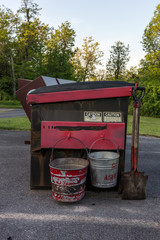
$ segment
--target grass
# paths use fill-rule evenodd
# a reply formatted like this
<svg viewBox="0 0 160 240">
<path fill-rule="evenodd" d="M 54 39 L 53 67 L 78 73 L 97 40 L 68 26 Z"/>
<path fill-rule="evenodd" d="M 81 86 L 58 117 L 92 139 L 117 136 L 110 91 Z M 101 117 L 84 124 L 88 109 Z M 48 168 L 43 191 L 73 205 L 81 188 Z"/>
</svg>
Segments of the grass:
<svg viewBox="0 0 160 240">
<path fill-rule="evenodd" d="M 145 117 L 141 116 L 140 119 L 140 135 L 149 136 L 151 136 L 160 137 L 160 118 Z M 130 115 L 129 114 L 128 119 L 127 134 L 132 134 L 132 123 L 133 117 Z"/>
<path fill-rule="evenodd" d="M 6 100 L 7 101 L 2 100 L 4 101 L 0 101 L 0 108 L 22 108 L 22 107 L 21 103 L 17 100 L 8 100 L 10 101 Z"/>
<path fill-rule="evenodd" d="M 140 135 L 151 136 L 160 137 L 160 119 L 158 118 L 145 117 L 141 116 L 140 119 Z M 15 118 L 10 118 L 0 119 L 0 129 L 17 130 L 30 130 L 31 126 L 30 127 L 30 122 L 27 117 L 13 117 Z M 127 133 L 128 135 L 132 134 L 132 121 L 133 117 L 130 115 L 129 114 L 128 119 Z"/>
<path fill-rule="evenodd" d="M 27 117 L 14 117 L 12 118 L 4 118 L 0 119 L 0 129 L 13 130 L 30 130 L 31 126 L 30 122 Z"/>
</svg>

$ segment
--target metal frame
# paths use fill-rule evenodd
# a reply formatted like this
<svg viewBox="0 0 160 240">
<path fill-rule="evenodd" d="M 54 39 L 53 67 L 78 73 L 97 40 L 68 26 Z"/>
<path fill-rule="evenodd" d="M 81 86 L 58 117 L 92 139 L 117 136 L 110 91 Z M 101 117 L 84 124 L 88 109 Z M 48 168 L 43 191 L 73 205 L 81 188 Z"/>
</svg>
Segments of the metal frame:
<svg viewBox="0 0 160 240">
<path fill-rule="evenodd" d="M 118 87 L 112 88 L 104 88 L 85 90 L 81 90 L 69 91 L 59 92 L 45 93 L 33 94 L 29 94 L 27 97 L 27 103 L 31 104 L 40 103 L 60 102 L 71 101 L 79 100 L 92 99 L 108 98 L 125 97 L 132 96 L 131 90 L 132 92 L 132 86 L 126 86 L 128 87 L 124 87 L 116 88 Z"/>
</svg>

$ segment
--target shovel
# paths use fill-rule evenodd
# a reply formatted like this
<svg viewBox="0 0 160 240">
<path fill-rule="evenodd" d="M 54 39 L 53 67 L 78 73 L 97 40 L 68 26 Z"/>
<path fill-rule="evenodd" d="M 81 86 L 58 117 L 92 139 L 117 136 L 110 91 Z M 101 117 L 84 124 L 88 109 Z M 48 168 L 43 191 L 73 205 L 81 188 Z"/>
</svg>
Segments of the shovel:
<svg viewBox="0 0 160 240">
<path fill-rule="evenodd" d="M 119 193 L 122 193 L 122 199 L 131 200 L 138 200 L 145 199 L 146 197 L 146 185 L 148 177 L 147 175 L 144 175 L 144 172 L 139 172 L 138 169 L 138 159 L 139 139 L 139 127 L 140 111 L 141 101 L 144 96 L 145 92 L 145 88 L 139 88 L 138 86 L 137 90 L 141 90 L 141 94 L 137 98 L 135 88 L 132 89 L 132 95 L 134 99 L 133 119 L 132 136 L 131 157 L 131 171 L 122 174 L 121 181 L 119 189 Z"/>
</svg>

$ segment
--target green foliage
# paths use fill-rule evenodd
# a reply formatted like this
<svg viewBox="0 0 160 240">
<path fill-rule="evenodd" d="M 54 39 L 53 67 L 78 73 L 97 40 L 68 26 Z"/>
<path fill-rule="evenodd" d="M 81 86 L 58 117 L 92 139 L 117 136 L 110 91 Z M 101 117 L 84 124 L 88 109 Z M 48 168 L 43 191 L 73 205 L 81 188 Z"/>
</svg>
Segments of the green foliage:
<svg viewBox="0 0 160 240">
<path fill-rule="evenodd" d="M 103 55 L 103 52 L 99 50 L 99 44 L 98 42 L 94 42 L 94 40 L 92 37 L 88 37 L 88 38 L 83 39 L 83 44 L 81 49 L 79 48 L 78 48 L 75 50 L 75 54 L 73 58 L 73 64 L 75 71 L 75 77 L 77 81 L 82 81 L 84 82 L 94 78 L 96 75 L 95 70 L 96 72 L 96 65 L 101 65 L 101 59 Z"/>
<path fill-rule="evenodd" d="M 141 115 L 146 116 L 160 117 L 160 72 L 160 68 L 156 68 L 155 66 L 147 66 L 147 63 L 146 65 L 144 59 L 143 62 L 143 67 L 142 65 L 140 69 L 131 68 L 129 72 L 128 70 L 127 73 L 125 77 L 126 81 L 131 82 L 137 82 L 139 86 L 144 86 L 146 89 L 145 95 L 143 101 L 141 108 Z M 131 101 L 130 100 L 129 113 L 132 113 L 133 106 L 133 102 Z"/>
<path fill-rule="evenodd" d="M 72 49 L 75 39 L 75 31 L 71 27 L 69 22 L 62 23 L 58 29 L 49 28 L 47 24 L 42 23 L 38 17 L 40 9 L 37 4 L 30 0 L 22 0 L 21 6 L 15 15 L 10 9 L 4 8 L 0 8 L 0 82 L 1 98 L 8 99 L 8 95 L 14 95 L 16 90 L 16 82 L 18 78 L 33 79 L 40 75 L 45 75 L 62 78 L 70 79 L 74 79 L 74 69 L 72 63 L 72 58 L 74 53 Z"/>
<path fill-rule="evenodd" d="M 17 77 L 21 77 L 25 78 L 32 79 L 36 77 L 41 74 L 42 70 L 42 65 L 43 57 L 45 50 L 45 42 L 47 39 L 49 29 L 48 25 L 43 24 L 39 19 L 35 19 L 34 21 L 30 22 L 22 22 L 17 30 L 16 40 L 16 50 L 17 58 L 16 60 L 17 64 L 15 67 L 18 71 Z"/>
<path fill-rule="evenodd" d="M 156 68 L 155 66 L 151 66 L 151 65 L 146 69 L 140 69 L 139 73 L 141 81 L 141 85 L 145 86 L 146 88 L 146 92 L 143 103 L 142 110 L 142 114 L 148 116 L 160 117 L 160 68 Z"/>
<path fill-rule="evenodd" d="M 8 9 L 0 8 L 0 78 L 7 76 L 11 77 L 10 72 L 10 68 L 11 64 L 10 61 L 11 53 L 11 49 L 13 42 L 12 35 L 14 30 L 13 27 L 13 21 L 14 15 L 10 9 Z"/>
<path fill-rule="evenodd" d="M 146 60 L 152 65 L 156 65 L 154 66 L 160 67 L 160 4 L 159 4 L 156 9 L 154 13 L 154 15 L 152 19 L 146 28 L 144 32 L 143 39 L 143 47 L 146 53 L 147 53 L 146 58 Z"/>
<path fill-rule="evenodd" d="M 154 13 L 154 15 L 150 22 L 144 31 L 143 40 L 143 47 L 146 53 L 145 59 L 142 60 L 140 64 L 139 72 L 140 84 L 146 87 L 146 94 L 144 98 L 142 109 L 142 114 L 145 115 L 151 116 L 160 117 L 160 4 L 159 4 L 156 9 Z"/>
<path fill-rule="evenodd" d="M 44 74 L 48 75 L 49 76 L 62 78 L 67 79 L 73 79 L 74 77 L 73 75 L 74 71 L 71 59 L 74 53 L 72 47 L 74 46 L 75 36 L 75 31 L 71 28 L 71 24 L 67 21 L 66 22 L 61 24 L 62 25 L 57 28 L 59 29 L 51 30 L 49 37 L 46 41 L 46 51 L 44 61 L 45 67 Z"/>
<path fill-rule="evenodd" d="M 113 79 L 113 76 L 115 80 L 119 79 L 121 77 L 125 70 L 127 62 L 129 61 L 129 46 L 130 45 L 126 46 L 121 42 L 119 41 L 114 44 L 116 45 L 111 46 L 110 57 L 107 62 L 106 66 L 106 70 L 108 77 L 109 78 Z"/>
<path fill-rule="evenodd" d="M 6 100 L 4 100 L 0 101 L 0 108 L 22 108 L 22 107 L 21 103 L 17 100 L 12 100 L 10 95 L 9 97 L 8 95 L 8 99 L 7 97 Z M 6 98 L 2 98 L 4 99 Z"/>
<path fill-rule="evenodd" d="M 37 6 L 39 5 L 35 3 L 31 0 L 22 0 L 21 3 L 21 8 L 17 10 L 19 11 L 16 12 L 23 14 L 24 16 L 24 20 L 27 20 L 28 23 L 33 19 L 37 17 L 39 15 L 39 11 L 42 9 Z"/>
</svg>

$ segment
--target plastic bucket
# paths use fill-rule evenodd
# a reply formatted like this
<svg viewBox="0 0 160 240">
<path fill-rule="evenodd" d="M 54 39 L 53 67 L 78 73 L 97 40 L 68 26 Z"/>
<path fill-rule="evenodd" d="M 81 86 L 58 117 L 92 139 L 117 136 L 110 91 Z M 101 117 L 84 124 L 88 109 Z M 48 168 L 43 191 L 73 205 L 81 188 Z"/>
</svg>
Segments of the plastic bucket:
<svg viewBox="0 0 160 240">
<path fill-rule="evenodd" d="M 108 188 L 116 186 L 117 182 L 118 169 L 119 161 L 119 153 L 117 149 L 117 152 L 105 151 L 100 151 L 89 153 L 88 158 L 90 162 L 90 168 L 91 182 L 93 186 L 100 188 Z M 104 140 L 104 139 L 97 139 L 92 145 L 97 141 L 102 140 Z M 105 140 L 109 140 L 110 139 L 106 139 Z"/>
<path fill-rule="evenodd" d="M 87 169 L 89 164 L 89 161 L 84 159 L 78 158 L 57 158 L 59 159 L 54 159 L 50 164 L 50 169 L 52 188 L 52 194 L 54 199 L 58 201 L 65 202 L 75 202 L 80 200 L 84 197 L 85 193 L 85 189 L 87 173 Z"/>
</svg>

